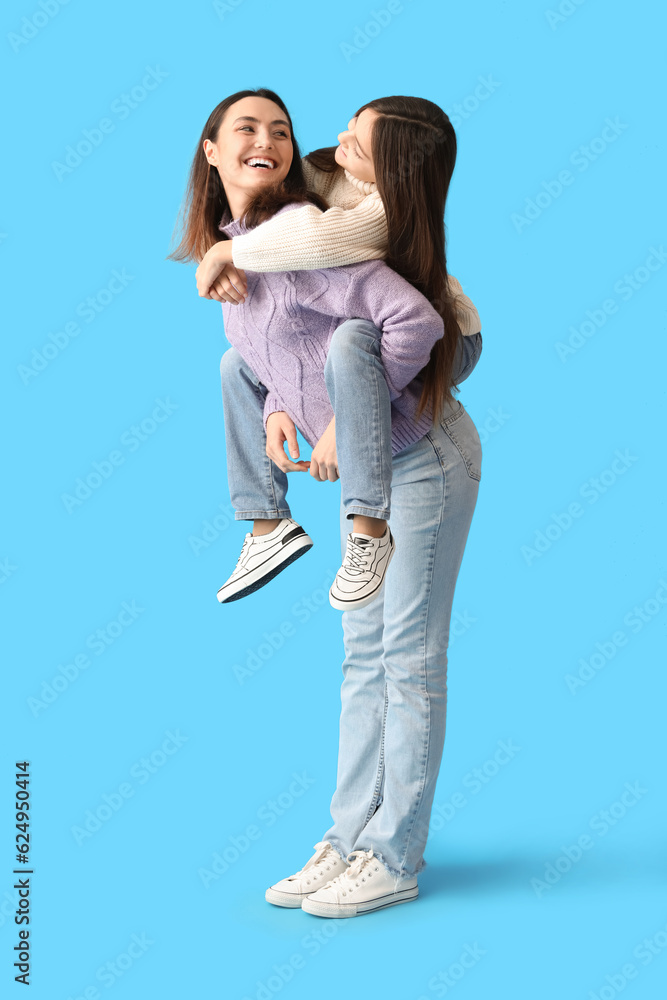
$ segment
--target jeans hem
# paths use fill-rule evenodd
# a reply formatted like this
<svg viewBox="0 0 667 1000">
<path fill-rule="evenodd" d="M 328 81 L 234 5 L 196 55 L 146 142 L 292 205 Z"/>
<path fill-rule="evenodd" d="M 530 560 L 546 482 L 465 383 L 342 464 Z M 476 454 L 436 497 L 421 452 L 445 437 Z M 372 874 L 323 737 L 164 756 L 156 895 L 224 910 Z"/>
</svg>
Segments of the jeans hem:
<svg viewBox="0 0 667 1000">
<path fill-rule="evenodd" d="M 425 866 L 424 859 L 421 860 L 414 873 L 410 873 L 405 870 L 400 870 L 389 864 L 381 852 L 373 850 L 374 857 L 378 858 L 388 872 L 393 876 L 400 879 L 416 878 Z M 355 851 L 366 850 L 370 848 L 354 847 Z"/>
<path fill-rule="evenodd" d="M 288 518 L 292 516 L 289 508 L 279 510 L 265 511 L 256 510 L 238 511 L 235 512 L 235 520 L 265 519 Z"/>
<path fill-rule="evenodd" d="M 331 844 L 331 846 L 343 861 L 347 862 L 347 855 L 342 852 L 337 846 L 336 844 L 331 841 L 327 841 Z"/>
<path fill-rule="evenodd" d="M 388 520 L 390 516 L 390 509 L 386 508 L 375 508 L 363 506 L 356 504 L 351 504 L 344 507 L 346 519 L 355 515 L 359 515 L 377 518 L 379 519 Z"/>
</svg>

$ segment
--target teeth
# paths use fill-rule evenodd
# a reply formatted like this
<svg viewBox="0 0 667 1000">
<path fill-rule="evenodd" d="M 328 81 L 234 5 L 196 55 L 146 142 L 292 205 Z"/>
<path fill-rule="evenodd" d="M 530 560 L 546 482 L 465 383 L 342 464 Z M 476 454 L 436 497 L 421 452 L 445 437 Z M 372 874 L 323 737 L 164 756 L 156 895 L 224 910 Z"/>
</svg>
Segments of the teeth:
<svg viewBox="0 0 667 1000">
<path fill-rule="evenodd" d="M 274 163 L 270 160 L 262 158 L 255 157 L 245 161 L 247 166 L 253 166 L 257 164 L 261 164 L 264 165 L 270 169 L 274 169 Z"/>
</svg>

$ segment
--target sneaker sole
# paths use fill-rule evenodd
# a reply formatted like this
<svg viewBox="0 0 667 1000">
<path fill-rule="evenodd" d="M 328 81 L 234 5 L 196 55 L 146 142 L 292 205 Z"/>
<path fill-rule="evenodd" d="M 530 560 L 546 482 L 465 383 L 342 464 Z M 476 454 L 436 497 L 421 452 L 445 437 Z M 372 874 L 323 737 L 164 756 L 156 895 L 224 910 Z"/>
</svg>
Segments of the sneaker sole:
<svg viewBox="0 0 667 1000">
<path fill-rule="evenodd" d="M 340 611 L 352 610 L 364 607 L 376 600 L 385 582 L 386 574 L 392 559 L 395 552 L 395 543 L 390 552 L 381 584 L 369 595 L 359 599 L 342 600 L 334 596 L 330 588 L 329 596 L 329 600 L 332 607 Z"/>
<path fill-rule="evenodd" d="M 313 544 L 312 540 L 306 535 L 302 535 L 291 543 L 261 566 L 249 573 L 233 587 L 221 588 L 217 593 L 217 598 L 220 603 L 230 603 L 258 590 L 269 582 L 289 565 L 309 550 Z M 285 556 L 286 549 L 290 554 Z"/>
<path fill-rule="evenodd" d="M 270 888 L 266 890 L 265 897 L 266 901 L 274 905 L 289 908 L 301 908 L 302 902 L 306 897 L 306 893 L 302 894 L 296 893 L 292 894 L 283 892 Z"/>
<path fill-rule="evenodd" d="M 303 900 L 302 909 L 313 915 L 332 918 L 342 918 L 353 917 L 385 908 L 418 898 L 418 887 L 411 888 L 392 895 L 387 901 L 373 900 L 350 904 L 340 904 L 319 902 L 307 897 Z"/>
</svg>

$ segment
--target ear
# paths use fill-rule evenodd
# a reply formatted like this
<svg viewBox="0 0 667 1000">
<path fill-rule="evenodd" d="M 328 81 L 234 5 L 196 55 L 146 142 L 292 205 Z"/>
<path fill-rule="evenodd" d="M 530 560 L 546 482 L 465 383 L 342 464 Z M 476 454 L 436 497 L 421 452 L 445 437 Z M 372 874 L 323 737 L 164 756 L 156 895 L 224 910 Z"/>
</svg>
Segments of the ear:
<svg viewBox="0 0 667 1000">
<path fill-rule="evenodd" d="M 211 140 L 205 139 L 203 144 L 203 150 L 206 157 L 209 163 L 214 166 L 217 166 L 217 152 Z"/>
</svg>

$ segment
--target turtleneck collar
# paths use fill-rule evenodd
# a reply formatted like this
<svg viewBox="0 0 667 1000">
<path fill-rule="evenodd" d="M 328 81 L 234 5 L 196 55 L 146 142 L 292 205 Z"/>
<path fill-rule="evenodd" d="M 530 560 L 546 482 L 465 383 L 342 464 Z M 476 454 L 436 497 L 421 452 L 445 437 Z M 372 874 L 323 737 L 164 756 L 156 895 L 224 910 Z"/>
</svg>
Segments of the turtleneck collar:
<svg viewBox="0 0 667 1000">
<path fill-rule="evenodd" d="M 372 182 L 363 181 L 357 178 L 348 171 L 347 168 L 344 168 L 344 173 L 348 181 L 364 194 L 367 195 L 376 191 L 377 187 L 376 183 Z"/>
<path fill-rule="evenodd" d="M 230 219 L 231 213 L 228 207 L 222 218 L 218 227 L 220 231 L 231 237 L 247 232 L 246 227 L 241 225 L 240 218 L 232 220 Z"/>
</svg>

